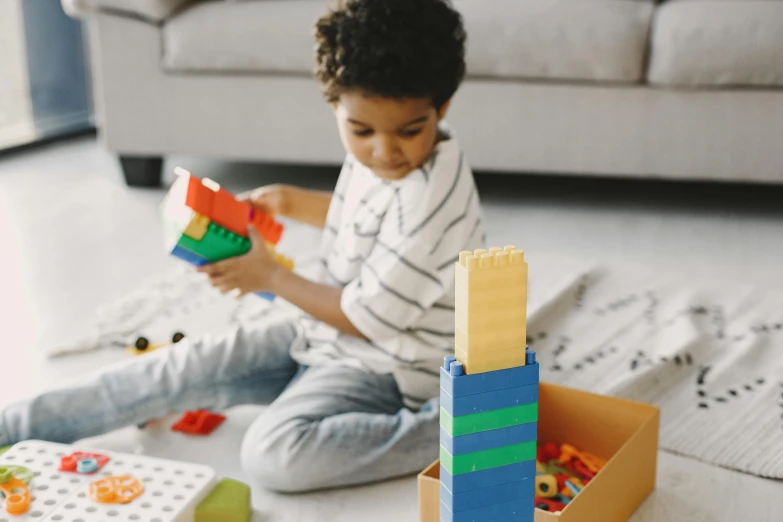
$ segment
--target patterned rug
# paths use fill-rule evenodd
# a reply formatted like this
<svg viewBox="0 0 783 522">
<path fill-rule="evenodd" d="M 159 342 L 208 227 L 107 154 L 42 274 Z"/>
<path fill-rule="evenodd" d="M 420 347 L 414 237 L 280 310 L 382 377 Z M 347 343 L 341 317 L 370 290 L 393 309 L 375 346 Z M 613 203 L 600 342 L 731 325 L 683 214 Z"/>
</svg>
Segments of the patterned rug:
<svg viewBox="0 0 783 522">
<path fill-rule="evenodd" d="M 660 445 L 663 449 L 736 470 L 767 477 L 783 478 L 783 301 L 768 291 L 720 281 L 700 280 L 692 275 L 654 273 L 642 267 L 597 265 L 580 261 L 555 259 L 529 254 L 530 275 L 528 345 L 538 352 L 543 380 L 658 405 L 662 410 Z M 186 265 L 151 282 L 132 295 L 99 311 L 83 337 L 51 351 L 52 356 L 131 343 L 141 334 L 155 342 L 165 341 L 177 330 L 194 337 L 218 332 L 233 325 L 259 324 L 279 307 L 252 295 L 239 300 L 218 293 Z"/>
</svg>

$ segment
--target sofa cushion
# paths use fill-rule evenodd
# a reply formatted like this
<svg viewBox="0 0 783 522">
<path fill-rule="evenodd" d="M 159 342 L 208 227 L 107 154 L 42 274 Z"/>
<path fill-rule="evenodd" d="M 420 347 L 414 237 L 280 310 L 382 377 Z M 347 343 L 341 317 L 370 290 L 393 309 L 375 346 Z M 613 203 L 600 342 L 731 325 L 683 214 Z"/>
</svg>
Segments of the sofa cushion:
<svg viewBox="0 0 783 522">
<path fill-rule="evenodd" d="M 102 11 L 131 15 L 155 22 L 160 22 L 185 5 L 198 0 L 62 0 L 62 6 L 66 13 L 77 18 L 86 16 L 93 12 Z"/>
<path fill-rule="evenodd" d="M 779 0 L 676 0 L 662 5 L 657 12 L 652 38 L 651 62 L 648 76 L 651 83 L 676 86 L 783 86 L 783 2 Z"/>
<path fill-rule="evenodd" d="M 636 82 L 643 77 L 646 45 L 653 8 L 652 2 L 641 0 L 456 0 L 453 5 L 462 12 L 468 33 L 467 66 L 469 76 L 590 81 Z M 215 1 L 198 4 L 168 22 L 164 27 L 165 63 L 169 69 L 189 71 L 308 73 L 312 67 L 313 40 L 312 29 L 314 20 L 328 8 L 329 0 L 263 0 L 250 2 Z"/>
<path fill-rule="evenodd" d="M 187 71 L 309 73 L 313 64 L 313 28 L 315 20 L 327 10 L 328 0 L 264 0 L 248 2 L 234 2 L 214 1 L 197 4 L 166 23 L 164 27 L 164 63 L 170 69 Z"/>
<path fill-rule="evenodd" d="M 473 76 L 588 81 L 637 82 L 643 77 L 646 49 L 653 8 L 652 2 L 625 0 L 456 0 L 455 5 L 463 14 L 468 36 L 468 74 Z"/>
</svg>

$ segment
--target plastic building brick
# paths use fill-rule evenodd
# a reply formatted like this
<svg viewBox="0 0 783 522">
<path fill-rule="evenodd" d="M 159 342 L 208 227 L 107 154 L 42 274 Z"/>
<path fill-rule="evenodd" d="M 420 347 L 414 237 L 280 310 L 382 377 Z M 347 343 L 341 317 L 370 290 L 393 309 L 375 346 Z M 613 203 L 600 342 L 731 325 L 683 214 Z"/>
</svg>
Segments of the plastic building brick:
<svg viewBox="0 0 783 522">
<path fill-rule="evenodd" d="M 109 476 L 98 480 L 90 484 L 89 491 L 90 497 L 94 502 L 102 504 L 128 504 L 140 496 L 144 491 L 144 487 L 140 481 L 134 477 L 129 475 L 122 476 Z"/>
<path fill-rule="evenodd" d="M 13 465 L 15 466 L 0 466 L 0 484 L 6 482 L 12 478 L 16 478 L 27 484 L 29 484 L 34 476 L 34 472 L 26 467 Z"/>
<path fill-rule="evenodd" d="M 508 520 L 517 522 L 533 522 L 534 518 L 534 500 L 532 496 L 526 497 L 508 502 L 494 504 L 473 509 L 455 512 L 451 512 L 443 502 L 440 503 L 440 522 L 498 522 Z"/>
<path fill-rule="evenodd" d="M 488 251 L 481 249 L 474 252 L 461 252 L 455 269 L 456 327 L 455 341 L 457 359 L 464 363 L 466 374 L 471 374 L 525 365 L 526 314 L 527 298 L 527 266 L 523 252 L 509 245 L 506 249 L 493 248 Z M 503 353 L 502 357 L 491 357 L 496 353 Z"/>
<path fill-rule="evenodd" d="M 533 503 L 533 492 L 529 485 L 530 477 L 525 479 L 512 482 L 507 482 L 502 484 L 474 490 L 453 495 L 442 482 L 440 486 L 440 499 L 452 513 L 478 508 L 489 505 L 514 501 L 523 499 L 529 497 L 531 504 Z"/>
<path fill-rule="evenodd" d="M 452 417 L 442 406 L 440 412 L 440 424 L 453 437 L 514 426 L 514 425 L 538 422 L 538 403 L 533 403 L 470 415 Z"/>
<path fill-rule="evenodd" d="M 30 508 L 32 498 L 28 485 L 16 478 L 12 478 L 0 484 L 0 493 L 2 493 L 5 499 L 3 507 L 8 514 L 14 516 L 24 515 Z"/>
<path fill-rule="evenodd" d="M 251 223 L 259 232 L 264 239 L 269 243 L 276 245 L 281 238 L 283 230 L 283 226 L 272 217 L 262 212 L 255 209 L 251 209 Z"/>
<path fill-rule="evenodd" d="M 552 474 L 543 474 L 535 476 L 535 492 L 537 497 L 550 498 L 557 496 L 558 492 L 558 481 Z"/>
<path fill-rule="evenodd" d="M 210 221 L 208 217 L 195 213 L 194 216 L 184 229 L 183 234 L 197 241 L 202 240 L 207 231 Z"/>
<path fill-rule="evenodd" d="M 0 467 L 22 462 L 37 474 L 33 480 L 32 503 L 28 512 L 11 517 L 6 514 L 3 498 L 0 494 L 0 520 L 8 519 L 14 522 L 72 522 L 77 520 L 83 522 L 131 521 L 184 522 L 192 521 L 197 506 L 210 493 L 216 482 L 214 470 L 206 466 L 129 454 L 102 452 L 109 460 L 101 471 L 102 476 L 75 474 L 65 475 L 57 470 L 61 456 L 77 452 L 88 453 L 88 451 L 66 445 L 31 440 L 16 444 L 5 454 L 0 457 Z M 106 476 L 122 476 L 133 475 L 140 479 L 144 478 L 144 492 L 140 498 L 128 504 L 98 504 L 89 497 L 90 483 Z"/>
<path fill-rule="evenodd" d="M 440 430 L 440 437 L 441 445 L 452 455 L 459 455 L 492 449 L 519 443 L 537 440 L 537 422 L 532 422 L 508 427 L 455 437 L 451 436 L 442 426 Z"/>
<path fill-rule="evenodd" d="M 440 450 L 440 458 L 441 464 L 451 475 L 458 475 L 530 460 L 535 460 L 536 441 L 532 441 L 473 453 L 453 456 L 441 445 Z"/>
<path fill-rule="evenodd" d="M 527 279 L 528 271 L 523 252 L 511 246 L 461 253 L 455 271 L 455 355 L 445 357 L 441 370 L 440 451 L 440 522 L 533 522 L 536 475 L 539 367 L 532 352 L 526 346 Z"/>
<path fill-rule="evenodd" d="M 440 470 L 440 476 L 442 484 L 453 494 L 457 494 L 502 484 L 509 482 L 515 482 L 520 480 L 524 477 L 535 477 L 535 461 L 527 461 L 470 473 L 458 475 L 453 475 L 441 465 Z"/>
<path fill-rule="evenodd" d="M 538 402 L 538 384 L 532 384 L 512 388 L 460 397 L 457 401 L 443 389 L 440 390 L 440 405 L 450 414 L 454 416 L 461 415 L 467 415 L 519 405 Z"/>
<path fill-rule="evenodd" d="M 180 245 L 175 245 L 170 253 L 174 256 L 179 258 L 197 267 L 205 265 L 209 263 L 207 259 L 200 256 L 190 251 L 179 246 Z"/>
<path fill-rule="evenodd" d="M 448 372 L 455 360 L 454 356 L 446 356 L 444 365 L 441 369 L 441 387 L 450 395 L 454 397 L 507 389 L 529 384 L 539 384 L 539 369 L 538 364 L 529 365 L 473 375 L 458 374 L 454 376 Z"/>
<path fill-rule="evenodd" d="M 93 473 L 99 469 L 99 467 L 97 459 L 91 458 L 86 458 L 88 459 L 81 459 L 77 464 L 76 472 L 84 474 Z"/>
<path fill-rule="evenodd" d="M 211 212 L 207 214 L 212 221 L 233 232 L 240 235 L 246 235 L 248 226 L 250 222 L 252 209 L 250 204 L 239 201 L 229 192 L 213 182 L 209 183 L 205 180 L 202 182 L 209 187 L 216 189 Z"/>
<path fill-rule="evenodd" d="M 98 471 L 102 468 L 109 462 L 110 458 L 104 454 L 80 452 L 74 452 L 70 454 L 62 457 L 61 456 L 59 470 L 65 472 L 87 474 L 94 473 Z M 79 471 L 79 464 L 85 460 L 91 460 L 95 462 L 92 471 Z"/>
<path fill-rule="evenodd" d="M 230 479 L 222 479 L 205 500 L 197 507 L 194 518 L 194 522 L 249 522 L 252 513 L 250 488 L 246 484 Z"/>
<path fill-rule="evenodd" d="M 206 259 L 211 262 L 215 262 L 245 254 L 250 250 L 250 240 L 246 237 L 237 234 L 213 222 L 208 225 L 207 232 L 199 242 L 185 235 L 180 236 L 177 245 Z"/>
<path fill-rule="evenodd" d="M 210 434 L 221 424 L 225 421 L 226 417 L 222 415 L 203 410 L 187 411 L 171 428 L 171 430 L 193 435 L 200 435 L 205 436 Z"/>
</svg>

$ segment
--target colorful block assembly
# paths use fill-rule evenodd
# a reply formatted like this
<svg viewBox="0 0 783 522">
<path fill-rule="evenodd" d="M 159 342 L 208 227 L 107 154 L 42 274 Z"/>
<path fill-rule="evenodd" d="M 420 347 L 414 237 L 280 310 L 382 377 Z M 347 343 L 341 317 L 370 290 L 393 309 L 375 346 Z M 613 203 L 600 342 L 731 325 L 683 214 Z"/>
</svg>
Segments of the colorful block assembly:
<svg viewBox="0 0 783 522">
<path fill-rule="evenodd" d="M 249 204 L 238 200 L 230 193 L 216 183 L 208 179 L 201 180 L 178 166 L 176 180 L 163 202 L 161 209 L 165 230 L 166 249 L 171 254 L 195 266 L 200 266 L 245 254 L 251 249 L 250 240 L 247 236 L 247 228 L 250 224 L 257 229 L 272 251 L 278 263 L 293 270 L 293 261 L 277 253 L 274 247 L 281 238 L 283 227 L 270 216 L 256 210 Z M 270 294 L 261 294 L 267 298 L 271 298 Z"/>
<path fill-rule="evenodd" d="M 527 265 L 523 252 L 512 246 L 461 253 L 456 268 L 456 304 L 455 355 L 446 356 L 441 370 L 440 409 L 440 522 L 534 522 L 539 367 L 534 352 L 526 348 Z"/>
</svg>

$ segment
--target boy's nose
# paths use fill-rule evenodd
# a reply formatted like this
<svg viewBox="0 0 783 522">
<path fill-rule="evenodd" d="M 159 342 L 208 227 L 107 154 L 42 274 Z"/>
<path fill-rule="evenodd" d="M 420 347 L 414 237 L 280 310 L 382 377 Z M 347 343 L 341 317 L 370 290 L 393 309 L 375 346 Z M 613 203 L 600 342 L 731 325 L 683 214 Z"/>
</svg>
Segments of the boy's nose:
<svg viewBox="0 0 783 522">
<path fill-rule="evenodd" d="M 397 148 L 394 140 L 384 136 L 380 136 L 374 145 L 373 154 L 376 160 L 383 162 L 389 163 L 397 157 Z"/>
</svg>

